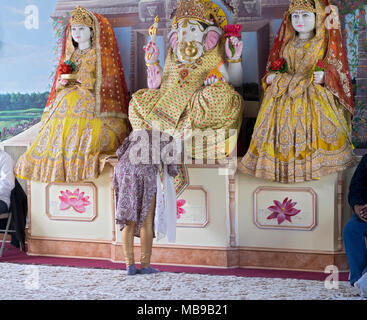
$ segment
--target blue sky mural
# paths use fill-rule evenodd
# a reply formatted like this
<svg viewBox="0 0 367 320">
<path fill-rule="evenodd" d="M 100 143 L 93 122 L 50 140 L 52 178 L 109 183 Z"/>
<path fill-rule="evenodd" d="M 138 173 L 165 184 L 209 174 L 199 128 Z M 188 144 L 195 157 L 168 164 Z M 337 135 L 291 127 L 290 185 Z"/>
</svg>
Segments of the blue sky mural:
<svg viewBox="0 0 367 320">
<path fill-rule="evenodd" d="M 1 0 L 0 5 L 0 40 L 1 44 L 0 49 L 0 93 L 15 92 L 27 93 L 36 92 L 42 92 L 48 90 L 50 82 L 49 76 L 54 68 L 54 56 L 52 51 L 55 44 L 55 37 L 50 16 L 56 4 L 56 0 L 25 0 L 7 1 Z M 35 5 L 38 10 L 39 18 L 38 29 L 29 29 L 29 25 L 25 23 L 27 17 L 26 12 L 26 7 Z"/>
</svg>

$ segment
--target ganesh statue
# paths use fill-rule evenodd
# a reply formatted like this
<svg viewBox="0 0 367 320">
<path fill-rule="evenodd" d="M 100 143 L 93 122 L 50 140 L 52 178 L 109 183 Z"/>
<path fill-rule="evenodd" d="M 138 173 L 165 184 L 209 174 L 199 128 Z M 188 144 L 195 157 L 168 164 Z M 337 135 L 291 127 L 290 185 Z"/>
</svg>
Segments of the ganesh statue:
<svg viewBox="0 0 367 320">
<path fill-rule="evenodd" d="M 192 137 L 190 150 L 192 158 L 213 159 L 219 159 L 228 156 L 233 150 L 236 145 L 239 129 L 241 125 L 244 102 L 242 96 L 233 88 L 242 86 L 243 80 L 243 70 L 241 60 L 243 43 L 240 39 L 240 25 L 229 25 L 226 15 L 222 8 L 212 1 L 204 0 L 179 1 L 175 11 L 171 30 L 168 35 L 169 47 L 163 70 L 160 66 L 159 55 L 159 49 L 153 40 L 145 48 L 145 59 L 147 67 L 148 83 L 148 88 L 139 90 L 133 95 L 129 105 L 129 117 L 133 130 L 153 128 L 156 123 L 160 130 L 183 140 L 185 131 L 190 133 L 186 136 Z M 206 130 L 220 131 L 225 132 L 222 139 L 208 140 L 200 146 L 195 141 L 195 134 Z"/>
</svg>

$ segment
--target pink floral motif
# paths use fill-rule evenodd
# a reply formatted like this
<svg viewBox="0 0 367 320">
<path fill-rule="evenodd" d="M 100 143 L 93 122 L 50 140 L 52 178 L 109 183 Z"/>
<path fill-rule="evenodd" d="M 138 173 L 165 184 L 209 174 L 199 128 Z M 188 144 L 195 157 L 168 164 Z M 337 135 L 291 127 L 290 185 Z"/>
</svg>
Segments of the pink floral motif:
<svg viewBox="0 0 367 320">
<path fill-rule="evenodd" d="M 185 209 L 181 208 L 185 205 L 186 201 L 187 200 L 182 199 L 178 199 L 176 202 L 177 213 L 176 211 L 177 220 L 178 219 L 180 219 L 182 214 L 185 214 L 186 213 Z M 163 201 L 164 199 L 164 193 L 163 195 Z"/>
<path fill-rule="evenodd" d="M 177 219 L 180 219 L 182 214 L 185 214 L 186 212 L 182 207 L 185 205 L 186 201 L 187 200 L 182 199 L 178 199 L 177 202 Z"/>
<path fill-rule="evenodd" d="M 282 224 L 285 220 L 287 220 L 292 223 L 291 218 L 291 217 L 296 215 L 302 211 L 294 208 L 297 203 L 296 202 L 292 202 L 292 199 L 285 198 L 282 204 L 278 201 L 276 200 L 273 201 L 275 205 L 273 206 L 268 207 L 268 208 L 272 213 L 266 218 L 269 219 L 274 219 L 276 218 L 278 222 L 278 225 Z"/>
<path fill-rule="evenodd" d="M 61 196 L 59 196 L 60 201 L 60 210 L 66 210 L 72 207 L 75 211 L 79 213 L 84 213 L 86 210 L 86 206 L 90 205 L 89 196 L 84 196 L 84 192 L 79 193 L 79 188 L 72 192 L 68 190 L 64 191 L 61 191 Z"/>
</svg>

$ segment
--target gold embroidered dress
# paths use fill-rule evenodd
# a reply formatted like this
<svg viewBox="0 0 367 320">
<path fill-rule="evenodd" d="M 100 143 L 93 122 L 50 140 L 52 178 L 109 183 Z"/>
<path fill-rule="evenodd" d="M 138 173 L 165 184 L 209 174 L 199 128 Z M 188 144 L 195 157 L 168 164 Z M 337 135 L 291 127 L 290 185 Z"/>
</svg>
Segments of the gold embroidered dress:
<svg viewBox="0 0 367 320">
<path fill-rule="evenodd" d="M 66 57 L 74 63 L 76 67 L 73 73 L 78 81 L 70 79 L 68 84 L 64 86 L 55 81 L 54 90 L 50 96 L 50 102 L 46 107 L 41 122 L 41 129 L 38 136 L 26 153 L 21 156 L 16 165 L 15 172 L 19 178 L 28 179 L 44 182 L 75 182 L 97 178 L 99 174 L 99 159 L 101 154 L 108 155 L 113 155 L 128 133 L 126 114 L 127 99 L 117 102 L 121 111 L 110 114 L 106 111 L 104 116 L 99 112 L 96 104 L 107 97 L 96 94 L 103 86 L 104 79 L 98 73 L 99 64 L 103 66 L 98 49 L 95 44 L 90 49 L 81 50 L 72 48 L 71 39 L 69 33 L 69 45 L 66 45 Z M 109 24 L 102 16 L 94 17 L 95 23 L 104 24 L 107 31 Z M 127 96 L 126 83 L 125 88 L 118 86 L 114 89 Z M 110 107 L 113 106 L 112 94 L 110 100 Z M 98 37 L 100 31 L 98 27 L 95 31 Z M 92 42 L 96 43 L 96 36 Z"/>
<path fill-rule="evenodd" d="M 309 40 L 304 41 L 297 38 L 294 33 L 292 38 L 284 47 L 282 54 L 288 65 L 287 73 L 278 73 L 270 86 L 265 85 L 266 77 L 264 78 L 265 94 L 257 119 L 249 149 L 240 164 L 239 169 L 244 173 L 261 178 L 284 183 L 300 182 L 319 178 L 326 175 L 349 168 L 355 164 L 351 139 L 351 116 L 349 110 L 342 105 L 337 95 L 333 94 L 326 86 L 314 84 L 313 74 L 317 60 L 323 60 L 326 53 L 328 43 L 325 38 L 324 18 L 321 13 L 319 10 L 316 36 Z"/>
</svg>

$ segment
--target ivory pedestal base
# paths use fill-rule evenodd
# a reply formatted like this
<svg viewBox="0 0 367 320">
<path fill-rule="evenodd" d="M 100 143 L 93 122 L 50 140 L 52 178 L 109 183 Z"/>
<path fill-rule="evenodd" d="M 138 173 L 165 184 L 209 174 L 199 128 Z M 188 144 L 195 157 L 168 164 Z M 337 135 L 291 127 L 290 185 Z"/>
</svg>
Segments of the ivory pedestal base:
<svg viewBox="0 0 367 320">
<path fill-rule="evenodd" d="M 233 268 L 235 267 L 322 271 L 329 265 L 336 265 L 340 271 L 346 271 L 348 267 L 343 247 L 342 229 L 352 213 L 346 202 L 347 188 L 354 169 L 325 177 L 320 180 L 300 184 L 288 185 L 273 183 L 247 176 L 239 172 L 232 176 L 219 174 L 220 165 L 191 165 L 189 169 L 190 187 L 180 198 L 186 199 L 185 212 L 178 221 L 176 244 L 163 240 L 154 242 L 152 264 L 161 264 Z M 50 196 L 54 201 L 54 210 L 57 198 L 54 190 L 44 183 L 30 182 L 28 186 L 30 212 L 28 230 L 28 255 L 39 255 L 103 259 L 119 262 L 124 262 L 121 240 L 121 232 L 114 222 L 114 201 L 111 181 L 115 162 L 108 164 L 99 178 L 91 182 L 95 187 L 95 217 L 91 213 L 88 219 L 84 220 L 54 216 L 50 205 Z M 271 205 L 274 200 L 283 200 L 288 194 L 292 197 L 298 197 L 299 217 L 292 220 L 302 225 L 299 229 L 291 229 L 295 226 L 287 221 L 278 226 L 275 219 L 270 222 L 276 225 L 263 226 L 264 214 L 271 214 L 267 211 L 268 201 Z M 139 263 L 139 240 L 135 239 L 136 262 Z M 76 186 L 72 184 L 64 187 L 74 190 Z"/>
</svg>

